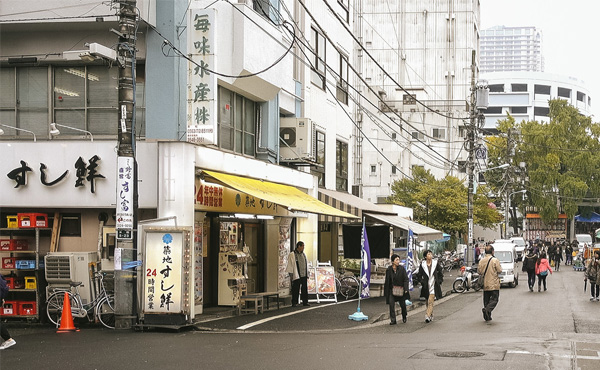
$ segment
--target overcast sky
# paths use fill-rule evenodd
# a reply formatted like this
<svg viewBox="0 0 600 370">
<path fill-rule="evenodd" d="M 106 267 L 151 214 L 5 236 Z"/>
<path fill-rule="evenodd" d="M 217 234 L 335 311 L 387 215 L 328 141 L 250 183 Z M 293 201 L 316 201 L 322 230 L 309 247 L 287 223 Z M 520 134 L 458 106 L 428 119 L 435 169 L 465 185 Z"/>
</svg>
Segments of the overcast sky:
<svg viewBox="0 0 600 370">
<path fill-rule="evenodd" d="M 574 77 L 584 81 L 592 99 L 592 111 L 595 123 L 600 121 L 600 0 L 481 0 L 481 28 L 486 29 L 497 25 L 512 26 L 534 26 L 542 30 L 543 36 L 543 52 L 545 59 L 545 72 Z"/>
</svg>

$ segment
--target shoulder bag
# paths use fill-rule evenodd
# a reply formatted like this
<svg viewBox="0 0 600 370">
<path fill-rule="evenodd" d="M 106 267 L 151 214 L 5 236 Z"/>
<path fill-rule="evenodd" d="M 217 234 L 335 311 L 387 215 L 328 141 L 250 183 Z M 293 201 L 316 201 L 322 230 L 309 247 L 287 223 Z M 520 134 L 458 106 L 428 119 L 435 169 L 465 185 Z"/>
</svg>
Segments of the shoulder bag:
<svg viewBox="0 0 600 370">
<path fill-rule="evenodd" d="M 488 261 L 486 268 L 483 275 L 481 275 L 477 281 L 477 284 L 481 290 L 482 289 L 484 288 L 484 282 L 485 278 L 489 265 L 491 261 L 494 257 L 491 257 Z"/>
</svg>

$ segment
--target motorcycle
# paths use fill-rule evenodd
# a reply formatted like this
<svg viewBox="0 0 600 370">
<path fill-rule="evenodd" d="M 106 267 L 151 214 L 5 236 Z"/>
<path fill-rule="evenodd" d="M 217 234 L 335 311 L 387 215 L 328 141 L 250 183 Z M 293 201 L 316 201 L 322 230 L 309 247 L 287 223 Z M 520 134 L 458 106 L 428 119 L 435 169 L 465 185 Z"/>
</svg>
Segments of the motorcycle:
<svg viewBox="0 0 600 370">
<path fill-rule="evenodd" d="M 481 290 L 477 282 L 480 276 L 477 272 L 477 267 L 467 267 L 463 266 L 461 269 L 461 275 L 457 277 L 453 284 L 453 291 L 459 293 L 463 293 L 471 289 L 477 291 Z"/>
</svg>

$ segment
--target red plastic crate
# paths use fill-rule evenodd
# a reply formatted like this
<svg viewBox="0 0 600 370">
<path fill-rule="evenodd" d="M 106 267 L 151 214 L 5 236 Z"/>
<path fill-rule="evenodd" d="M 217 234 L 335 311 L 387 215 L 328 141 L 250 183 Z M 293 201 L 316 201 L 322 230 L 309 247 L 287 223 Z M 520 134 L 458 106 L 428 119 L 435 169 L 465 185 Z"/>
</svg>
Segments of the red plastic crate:
<svg viewBox="0 0 600 370">
<path fill-rule="evenodd" d="M 2 268 L 5 269 L 15 269 L 16 263 L 16 258 L 14 257 L 3 257 L 2 260 Z"/>
<path fill-rule="evenodd" d="M 19 228 L 48 228 L 48 219 L 47 214 L 41 213 L 17 213 L 18 220 L 18 224 Z"/>
<path fill-rule="evenodd" d="M 35 315 L 37 311 L 36 310 L 36 302 L 32 301 L 18 301 L 18 315 Z"/>
<path fill-rule="evenodd" d="M 16 289 L 24 289 L 25 287 L 25 285 L 24 278 L 20 278 L 16 277 L 18 278 L 14 278 L 13 288 Z"/>
<path fill-rule="evenodd" d="M 3 251 L 13 251 L 16 246 L 11 239 L 0 239 L 0 250 Z"/>
<path fill-rule="evenodd" d="M 4 301 L 4 305 L 2 307 L 1 314 L 5 316 L 18 315 L 18 302 L 16 301 Z"/>
<path fill-rule="evenodd" d="M 21 250 L 28 250 L 29 247 L 28 242 L 26 239 L 14 239 L 13 238 L 14 250 L 18 251 Z"/>
<path fill-rule="evenodd" d="M 5 279 L 10 290 L 11 289 L 15 289 L 15 277 L 7 277 L 3 278 Z"/>
</svg>

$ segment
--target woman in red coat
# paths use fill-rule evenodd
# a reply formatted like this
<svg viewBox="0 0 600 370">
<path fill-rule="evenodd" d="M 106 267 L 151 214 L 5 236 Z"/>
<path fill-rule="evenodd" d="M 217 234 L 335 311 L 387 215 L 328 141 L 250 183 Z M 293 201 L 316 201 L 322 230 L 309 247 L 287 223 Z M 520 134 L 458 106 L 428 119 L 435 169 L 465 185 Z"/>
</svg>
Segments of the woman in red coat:
<svg viewBox="0 0 600 370">
<path fill-rule="evenodd" d="M 553 273 L 545 253 L 542 252 L 539 259 L 537 260 L 536 265 L 535 272 L 538 277 L 538 292 L 542 291 L 541 290 L 541 283 L 543 282 L 545 292 L 547 289 L 546 284 L 546 280 L 548 273 L 552 274 Z"/>
</svg>

